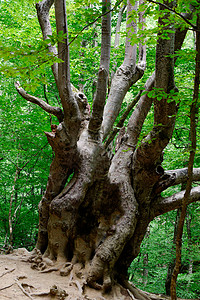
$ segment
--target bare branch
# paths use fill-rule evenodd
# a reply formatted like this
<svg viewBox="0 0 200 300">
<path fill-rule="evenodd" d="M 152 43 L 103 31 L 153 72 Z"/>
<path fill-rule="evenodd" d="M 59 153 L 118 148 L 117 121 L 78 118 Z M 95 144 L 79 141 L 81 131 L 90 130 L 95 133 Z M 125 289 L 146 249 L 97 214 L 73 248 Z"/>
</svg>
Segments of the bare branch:
<svg viewBox="0 0 200 300">
<path fill-rule="evenodd" d="M 157 198 L 152 203 L 150 211 L 151 211 L 151 219 L 155 218 L 156 216 L 161 215 L 167 212 L 177 209 L 181 207 L 185 192 L 186 191 L 181 191 L 169 197 L 165 198 L 161 197 L 161 196 Z M 200 201 L 200 186 L 199 186 L 191 189 L 191 192 L 189 197 L 188 204 L 195 202 Z"/>
<path fill-rule="evenodd" d="M 52 34 L 51 23 L 50 25 L 49 15 L 49 11 L 54 2 L 54 0 L 43 0 L 42 2 L 36 3 L 36 7 L 38 19 L 42 32 L 44 41 L 45 40 L 48 39 Z M 57 85 L 58 82 L 58 64 L 56 63 L 54 63 L 51 68 Z M 56 46 L 52 46 L 50 42 L 48 45 L 49 52 L 53 53 L 56 57 L 57 55 L 57 50 Z"/>
<path fill-rule="evenodd" d="M 113 78 L 110 91 L 107 102 L 104 109 L 103 122 L 102 126 L 103 128 L 103 138 L 105 139 L 109 133 L 120 111 L 123 100 L 130 87 L 142 77 L 144 73 L 144 71 L 136 67 L 136 69 L 134 73 L 131 71 L 129 67 L 125 68 L 123 66 L 119 67 Z"/>
<path fill-rule="evenodd" d="M 128 0 L 127 3 L 127 8 L 126 27 L 126 31 L 127 33 L 125 45 L 125 56 L 123 64 L 126 66 L 130 66 L 134 69 L 136 65 L 136 57 L 137 45 L 131 45 L 131 38 L 133 33 L 137 33 L 137 24 L 133 21 L 130 22 L 131 14 L 132 11 L 137 11 L 138 2 L 136 0 L 134 7 L 132 5 L 130 0 Z"/>
<path fill-rule="evenodd" d="M 47 112 L 56 116 L 59 122 L 62 122 L 64 117 L 62 109 L 58 107 L 55 107 L 51 106 L 44 101 L 43 100 L 31 95 L 26 93 L 26 91 L 21 87 L 20 86 L 19 82 L 16 82 L 15 85 L 15 87 L 20 95 L 26 100 L 39 106 L 44 110 Z"/>
<path fill-rule="evenodd" d="M 165 172 L 165 174 L 170 175 L 175 175 L 175 181 L 173 185 L 175 185 L 183 183 L 187 181 L 188 175 L 188 168 L 181 168 L 183 169 L 170 170 Z M 200 181 L 200 168 L 194 168 L 193 171 L 192 181 Z"/>
<path fill-rule="evenodd" d="M 103 111 L 105 103 L 106 97 L 107 85 L 109 72 L 110 56 L 111 34 L 111 15 L 110 13 L 105 16 L 102 17 L 102 25 L 101 48 L 101 55 L 100 66 L 98 74 L 97 87 L 96 95 L 93 104 L 93 108 L 92 113 L 88 127 L 90 132 L 94 132 L 96 133 L 100 130 L 103 117 Z M 108 1 L 102 2 L 102 9 L 105 10 L 105 9 L 109 11 L 110 9 L 110 0 L 106 0 Z"/>
<path fill-rule="evenodd" d="M 146 81 L 145 88 L 146 94 L 142 95 L 136 107 L 129 120 L 127 131 L 128 140 L 127 141 L 128 143 L 136 146 L 138 141 L 139 136 L 141 132 L 143 124 L 150 109 L 152 104 L 152 99 L 148 97 L 148 92 L 151 91 L 152 87 L 154 86 L 155 76 L 155 71 L 150 78 Z"/>
</svg>

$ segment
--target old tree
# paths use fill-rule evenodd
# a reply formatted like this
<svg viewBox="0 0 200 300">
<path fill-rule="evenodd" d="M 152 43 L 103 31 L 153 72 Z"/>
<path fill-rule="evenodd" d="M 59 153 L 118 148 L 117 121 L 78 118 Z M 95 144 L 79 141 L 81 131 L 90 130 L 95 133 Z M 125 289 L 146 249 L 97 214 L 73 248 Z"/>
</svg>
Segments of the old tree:
<svg viewBox="0 0 200 300">
<path fill-rule="evenodd" d="M 127 92 L 145 74 L 146 60 L 146 48 L 143 36 L 138 48 L 131 38 L 137 31 L 137 14 L 138 4 L 128 0 L 126 11 L 126 28 L 125 53 L 123 62 L 114 74 L 110 77 L 111 21 L 111 13 L 120 3 L 111 8 L 110 0 L 103 0 L 101 22 L 101 55 L 96 88 L 91 111 L 85 94 L 74 87 L 70 80 L 70 62 L 66 7 L 65 0 L 44 0 L 36 4 L 38 18 L 44 40 L 48 40 L 49 55 L 60 58 L 60 63 L 55 62 L 52 66 L 52 71 L 59 94 L 62 107 L 53 107 L 43 100 L 29 94 L 16 82 L 16 90 L 25 99 L 40 106 L 43 110 L 57 117 L 58 125 L 52 125 L 52 131 L 45 134 L 54 152 L 45 193 L 39 205 L 39 229 L 36 249 L 40 250 L 44 257 L 48 257 L 56 264 L 62 265 L 61 274 L 65 275 L 78 266 L 85 281 L 90 287 L 108 292 L 116 281 L 128 288 L 127 273 L 129 265 L 139 254 L 141 244 L 149 224 L 155 217 L 181 207 L 184 196 L 184 190 L 166 198 L 162 197 L 160 193 L 168 188 L 187 181 L 188 176 L 187 169 L 180 169 L 168 171 L 163 169 L 162 164 L 163 151 L 171 139 L 178 109 L 177 91 L 174 78 L 174 53 L 181 49 L 188 27 L 196 33 L 196 72 L 193 102 L 198 98 L 199 76 L 199 28 L 198 6 L 190 6 L 189 12 L 176 13 L 176 4 L 172 1 L 166 1 L 160 5 L 155 63 L 155 71 L 145 84 L 144 88 L 129 105 L 116 126 L 114 124 L 119 114 L 122 103 Z M 154 123 L 148 135 L 141 141 L 140 136 L 144 122 L 152 106 L 154 107 Z M 50 43 L 52 31 L 49 15 L 50 10 L 55 9 L 56 30 L 59 37 L 56 44 Z M 200 186 L 191 188 L 188 204 L 200 200 Z M 140 2 L 139 25 L 144 28 L 145 21 L 143 13 L 147 7 L 152 5 L 151 1 L 146 3 Z M 193 169 L 193 181 L 200 180 L 200 169 Z M 120 128 L 123 128 L 118 135 L 116 151 L 112 151 L 113 141 Z M 126 129 L 122 126 L 134 105 L 135 107 L 129 119 Z M 192 13 L 196 13 L 197 18 L 192 20 Z M 181 21 L 185 25 L 180 28 Z"/>
</svg>

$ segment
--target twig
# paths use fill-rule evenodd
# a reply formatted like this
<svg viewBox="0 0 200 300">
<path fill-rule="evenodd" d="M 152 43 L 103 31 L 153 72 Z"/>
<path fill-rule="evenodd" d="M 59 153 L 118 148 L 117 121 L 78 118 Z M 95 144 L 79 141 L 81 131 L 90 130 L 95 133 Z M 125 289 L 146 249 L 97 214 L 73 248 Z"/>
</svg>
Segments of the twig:
<svg viewBox="0 0 200 300">
<path fill-rule="evenodd" d="M 46 296 L 50 295 L 50 292 L 42 292 L 40 293 L 31 293 L 31 296 L 37 296 L 41 297 L 42 296 Z"/>
<path fill-rule="evenodd" d="M 2 288 L 0 288 L 0 292 L 1 291 L 10 287 L 15 284 L 13 283 L 9 285 Z"/>
<path fill-rule="evenodd" d="M 10 273 L 14 271 L 16 269 L 14 268 L 10 270 L 8 270 L 6 271 L 1 274 L 0 277 L 2 277 L 8 273 Z"/>
</svg>

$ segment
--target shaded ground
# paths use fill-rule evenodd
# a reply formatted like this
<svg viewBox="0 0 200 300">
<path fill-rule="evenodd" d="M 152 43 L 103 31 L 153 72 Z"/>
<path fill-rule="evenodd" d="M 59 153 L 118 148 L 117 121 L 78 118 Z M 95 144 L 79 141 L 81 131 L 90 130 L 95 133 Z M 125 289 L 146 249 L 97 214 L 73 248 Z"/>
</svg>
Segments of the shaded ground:
<svg viewBox="0 0 200 300">
<path fill-rule="evenodd" d="M 59 270 L 52 266 L 42 271 L 39 271 L 31 268 L 31 264 L 24 261 L 28 252 L 24 249 L 17 249 L 13 254 L 5 255 L 0 255 L 0 300 L 13 299 L 13 300 L 34 299 L 32 300 L 41 299 L 55 299 L 78 300 L 124 300 L 135 299 L 128 290 L 122 288 L 118 285 L 115 286 L 109 295 L 104 295 L 100 292 L 85 286 L 83 279 L 76 276 L 73 271 L 67 276 L 60 276 Z M 156 295 L 151 295 L 151 299 L 169 299 Z"/>
</svg>

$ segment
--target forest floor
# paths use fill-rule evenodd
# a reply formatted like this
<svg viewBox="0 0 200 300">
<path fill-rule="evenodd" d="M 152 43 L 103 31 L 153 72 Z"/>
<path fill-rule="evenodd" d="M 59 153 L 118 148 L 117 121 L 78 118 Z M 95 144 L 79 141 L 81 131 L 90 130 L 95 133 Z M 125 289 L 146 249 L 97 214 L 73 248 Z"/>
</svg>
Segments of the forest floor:
<svg viewBox="0 0 200 300">
<path fill-rule="evenodd" d="M 12 299 L 13 300 L 20 300 L 27 299 L 38 300 L 42 299 L 47 300 L 51 299 L 82 300 L 124 300 L 135 299 L 126 289 L 122 289 L 120 285 L 116 285 L 110 293 L 105 295 L 100 292 L 102 291 L 97 291 L 86 286 L 84 288 L 83 282 L 71 273 L 67 277 L 60 276 L 59 271 L 52 268 L 43 271 L 39 271 L 31 268 L 31 264 L 23 260 L 26 249 L 17 249 L 12 254 L 4 255 L 5 254 L 0 255 L 0 300 Z M 170 299 L 166 297 L 151 294 L 151 299 Z"/>
</svg>

